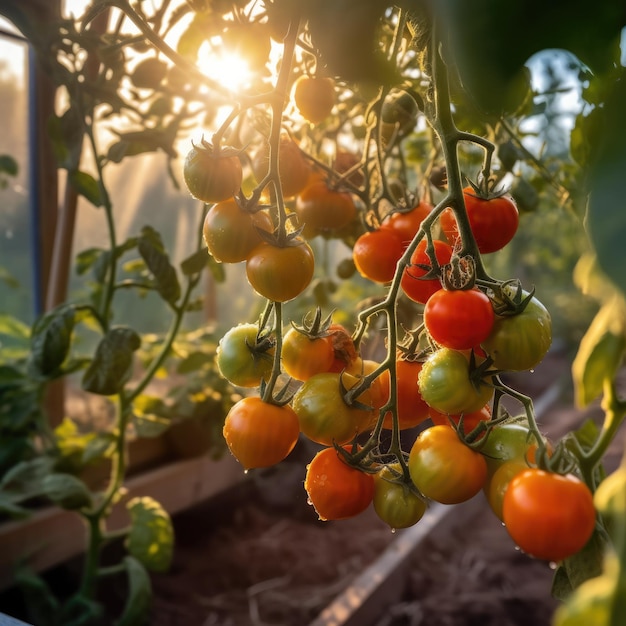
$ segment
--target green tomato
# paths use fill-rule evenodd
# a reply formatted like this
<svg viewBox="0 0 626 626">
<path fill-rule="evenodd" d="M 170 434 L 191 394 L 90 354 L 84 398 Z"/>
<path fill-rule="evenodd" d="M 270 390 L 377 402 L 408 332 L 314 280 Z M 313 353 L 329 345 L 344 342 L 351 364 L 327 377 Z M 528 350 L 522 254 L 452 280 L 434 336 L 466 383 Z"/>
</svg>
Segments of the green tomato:
<svg viewBox="0 0 626 626">
<path fill-rule="evenodd" d="M 426 503 L 411 487 L 401 482 L 401 467 L 399 463 L 394 463 L 382 467 L 374 477 L 374 491 L 373 506 L 378 517 L 393 529 L 407 528 L 416 524 L 423 516 L 427 508 Z"/>
</svg>

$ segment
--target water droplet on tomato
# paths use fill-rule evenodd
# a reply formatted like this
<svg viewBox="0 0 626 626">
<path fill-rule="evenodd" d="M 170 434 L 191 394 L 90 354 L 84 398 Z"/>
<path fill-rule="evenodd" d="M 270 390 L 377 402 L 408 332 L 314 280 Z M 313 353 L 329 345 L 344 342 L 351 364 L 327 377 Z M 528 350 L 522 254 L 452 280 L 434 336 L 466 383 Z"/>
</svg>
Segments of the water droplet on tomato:
<svg viewBox="0 0 626 626">
<path fill-rule="evenodd" d="M 556 570 L 558 566 L 559 565 L 555 562 L 551 561 L 550 563 L 549 561 L 549 568 L 552 570 Z"/>
<path fill-rule="evenodd" d="M 394 534 L 396 533 L 396 529 L 395 528 L 391 528 L 391 533 Z"/>
<path fill-rule="evenodd" d="M 313 503 L 311 499 L 309 498 L 307 498 L 307 504 L 311 506 L 313 505 Z"/>
</svg>

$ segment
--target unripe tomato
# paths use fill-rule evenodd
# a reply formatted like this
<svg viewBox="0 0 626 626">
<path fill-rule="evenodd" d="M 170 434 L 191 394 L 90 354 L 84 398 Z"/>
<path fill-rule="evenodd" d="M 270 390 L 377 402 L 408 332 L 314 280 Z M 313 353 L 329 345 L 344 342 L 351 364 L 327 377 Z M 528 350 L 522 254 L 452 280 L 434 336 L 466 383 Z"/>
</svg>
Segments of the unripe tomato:
<svg viewBox="0 0 626 626">
<path fill-rule="evenodd" d="M 234 263 L 245 261 L 251 250 L 263 241 L 258 229 L 272 232 L 273 226 L 270 216 L 264 211 L 259 211 L 253 214 L 241 209 L 233 198 L 216 204 L 207 212 L 203 226 L 203 236 L 209 252 L 217 262 Z"/>
<path fill-rule="evenodd" d="M 298 296 L 309 285 L 314 273 L 314 255 L 310 246 L 302 239 L 296 239 L 291 246 L 279 247 L 263 242 L 253 249 L 246 260 L 246 272 L 248 280 L 251 285 L 258 294 L 270 300 L 280 302 L 286 302 Z"/>
<path fill-rule="evenodd" d="M 301 75 L 295 82 L 292 89 L 292 98 L 300 114 L 308 121 L 314 123 L 319 123 L 329 116 L 334 106 L 336 97 L 334 80 L 327 77 Z"/>
<path fill-rule="evenodd" d="M 409 485 L 403 484 L 400 480 L 402 470 L 399 462 L 383 466 L 374 476 L 374 491 L 373 504 L 375 512 L 380 519 L 389 525 L 390 529 L 398 529 L 407 528 L 416 524 L 423 516 L 427 508 L 426 503 Z"/>
<path fill-rule="evenodd" d="M 238 156 L 232 155 L 232 149 L 223 149 L 217 154 L 208 143 L 201 146 L 193 146 L 186 156 L 183 168 L 183 176 L 187 187 L 192 196 L 206 203 L 214 203 L 223 201 L 233 197 L 240 189 L 243 177 L 241 161 Z"/>
<path fill-rule="evenodd" d="M 404 249 L 400 235 L 390 229 L 379 229 L 366 232 L 357 239 L 353 247 L 353 260 L 358 272 L 365 278 L 378 283 L 387 283 L 393 279 L 397 264 L 403 253 Z"/>
<path fill-rule="evenodd" d="M 267 403 L 258 397 L 246 397 L 236 403 L 227 414 L 223 428 L 223 436 L 231 452 L 246 469 L 265 467 L 271 466 L 283 460 L 294 448 L 299 436 L 298 420 L 290 405 L 279 406 Z"/>
<path fill-rule="evenodd" d="M 417 488 L 424 496 L 444 504 L 455 504 L 468 500 L 481 490 L 487 478 L 487 470 L 484 457 L 461 441 L 454 430 L 445 426 L 433 426 L 421 432 L 413 444 L 409 456 L 408 465 L 411 478 Z"/>
<path fill-rule="evenodd" d="M 530 468 L 516 475 L 509 484 L 503 499 L 503 520 L 509 534 L 522 551 L 537 558 L 554 562 L 558 562 L 580 551 L 590 538 L 595 527 L 596 515 L 592 494 L 586 484 L 572 474 L 562 475 L 535 468 Z"/>
<path fill-rule="evenodd" d="M 361 471 L 348 465 L 339 455 L 334 447 L 328 447 L 317 453 L 307 468 L 304 485 L 310 502 L 314 507 L 320 520 L 337 520 L 353 517 L 363 512 L 371 504 L 374 493 L 374 480 L 372 475 Z"/>
<path fill-rule="evenodd" d="M 503 521 L 503 502 L 504 496 L 512 479 L 517 475 L 530 468 L 525 462 L 519 459 L 513 459 L 501 463 L 494 473 L 488 477 L 484 487 L 484 492 L 490 507 L 499 520 Z"/>
</svg>

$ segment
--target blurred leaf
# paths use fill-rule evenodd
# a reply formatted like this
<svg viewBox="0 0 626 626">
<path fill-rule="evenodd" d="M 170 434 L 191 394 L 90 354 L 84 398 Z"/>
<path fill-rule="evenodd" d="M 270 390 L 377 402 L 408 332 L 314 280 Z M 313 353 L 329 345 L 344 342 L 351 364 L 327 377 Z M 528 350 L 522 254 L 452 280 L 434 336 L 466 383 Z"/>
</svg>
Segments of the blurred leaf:
<svg viewBox="0 0 626 626">
<path fill-rule="evenodd" d="M 56 620 L 60 610 L 60 605 L 53 592 L 43 578 L 26 567 L 20 565 L 16 570 L 14 578 L 15 583 L 23 595 L 29 618 L 30 621 L 38 626 L 56 626 Z"/>
<path fill-rule="evenodd" d="M 141 256 L 155 279 L 158 291 L 164 300 L 174 305 L 180 297 L 181 290 L 176 271 L 169 261 L 169 257 L 165 251 L 161 238 L 158 232 L 149 226 L 142 228 L 142 234 L 138 242 L 138 249 Z"/>
<path fill-rule="evenodd" d="M 0 266 L 0 281 L 4 282 L 8 286 L 12 288 L 17 288 L 20 284 L 18 280 L 11 274 L 9 272 L 6 268 Z"/>
<path fill-rule="evenodd" d="M 182 375 L 190 374 L 190 373 L 204 369 L 207 365 L 211 366 L 214 362 L 215 356 L 201 351 L 194 351 L 187 355 L 176 367 L 176 372 Z"/>
<path fill-rule="evenodd" d="M 205 248 L 195 252 L 181 262 L 181 269 L 184 275 L 190 276 L 201 272 L 206 268 L 209 263 L 207 250 Z"/>
<path fill-rule="evenodd" d="M 45 314 L 38 319 L 33 328 L 31 338 L 31 364 L 37 373 L 44 376 L 48 376 L 56 372 L 66 358 L 69 352 L 71 337 L 75 322 L 75 308 L 71 305 L 63 305 Z"/>
<path fill-rule="evenodd" d="M 5 335 L 13 338 L 27 341 L 30 336 L 30 327 L 17 318 L 7 314 L 0 314 L 0 335 Z"/>
<path fill-rule="evenodd" d="M 44 478 L 51 472 L 54 462 L 50 457 L 41 456 L 33 459 L 20 462 L 8 471 L 2 478 L 0 485 L 2 489 L 18 493 L 24 498 L 42 494 L 42 483 Z"/>
<path fill-rule="evenodd" d="M 145 413 L 140 415 L 133 415 L 132 420 L 137 436 L 141 438 L 153 438 L 162 435 L 171 425 L 171 421 L 167 419 L 154 414 Z"/>
<path fill-rule="evenodd" d="M 43 492 L 51 501 L 65 509 L 70 510 L 74 510 L 90 506 L 92 503 L 92 497 L 90 492 L 84 483 L 78 478 L 70 474 L 62 473 L 53 473 L 46 476 L 42 482 Z"/>
<path fill-rule="evenodd" d="M 96 179 L 88 173 L 76 170 L 72 170 L 69 174 L 69 181 L 78 193 L 82 195 L 96 207 L 103 206 L 104 202 L 100 185 Z"/>
<path fill-rule="evenodd" d="M 115 626 L 140 626 L 147 623 L 152 597 L 152 590 L 150 577 L 141 561 L 131 556 L 127 556 L 123 558 L 123 563 L 126 569 L 128 580 L 128 592 L 126 596 L 126 603 L 121 617 L 115 622 Z"/>
<path fill-rule="evenodd" d="M 5 174 L 11 176 L 17 176 L 19 169 L 17 161 L 11 156 L 6 154 L 0 154 L 0 173 Z"/>
</svg>

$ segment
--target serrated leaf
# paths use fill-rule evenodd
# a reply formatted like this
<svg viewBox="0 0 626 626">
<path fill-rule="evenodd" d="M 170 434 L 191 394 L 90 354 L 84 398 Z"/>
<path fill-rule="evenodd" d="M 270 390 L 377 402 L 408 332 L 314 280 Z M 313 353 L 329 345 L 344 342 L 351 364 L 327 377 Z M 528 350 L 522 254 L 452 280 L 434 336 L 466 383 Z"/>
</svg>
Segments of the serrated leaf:
<svg viewBox="0 0 626 626">
<path fill-rule="evenodd" d="M 622 361 L 626 347 L 626 325 L 624 307 L 621 298 L 616 298 L 604 304 L 590 325 L 580 343 L 577 354 L 572 364 L 572 374 L 575 390 L 575 397 L 578 407 L 585 407 L 602 393 L 604 382 L 613 380 Z"/>
<path fill-rule="evenodd" d="M 126 595 L 126 603 L 121 617 L 115 622 L 116 626 L 140 626 L 147 623 L 152 597 L 152 590 L 150 577 L 141 561 L 131 556 L 126 556 L 123 560 L 127 575 L 128 581 L 128 592 Z"/>
<path fill-rule="evenodd" d="M 91 175 L 82 171 L 74 170 L 69 172 L 68 179 L 76 191 L 83 196 L 96 207 L 100 207 L 103 206 L 104 202 L 100 185 L 96 179 Z"/>
<path fill-rule="evenodd" d="M 70 474 L 62 473 L 53 473 L 46 476 L 42 482 L 43 492 L 51 501 L 65 509 L 70 510 L 74 510 L 86 507 L 91 506 L 92 502 L 92 497 L 90 492 L 84 483 L 78 478 Z"/>
<path fill-rule="evenodd" d="M 133 329 L 126 327 L 115 327 L 108 331 L 98 345 L 93 359 L 82 379 L 82 386 L 84 390 L 101 395 L 112 395 L 120 392 L 123 386 L 130 377 L 132 370 L 133 353 L 140 347 L 141 341 L 140 337 Z"/>
<path fill-rule="evenodd" d="M 127 548 L 130 554 L 142 563 L 148 570 L 156 572 L 164 572 L 169 568 L 173 554 L 174 538 L 174 532 L 170 517 L 166 510 L 153 498 L 146 496 L 132 499 L 127 505 L 131 520 L 131 529 L 127 539 Z"/>
<path fill-rule="evenodd" d="M 162 298 L 173 305 L 180 298 L 181 290 L 175 268 L 171 264 L 163 246 L 160 235 L 153 229 L 145 226 L 142 230 L 142 235 L 138 242 L 138 250 L 155 280 L 157 289 Z"/>
<path fill-rule="evenodd" d="M 31 338 L 31 365 L 37 374 L 48 376 L 56 373 L 68 355 L 71 339 L 71 335 L 74 327 L 76 311 L 72 305 L 62 305 L 39 318 L 33 328 Z"/>
</svg>

